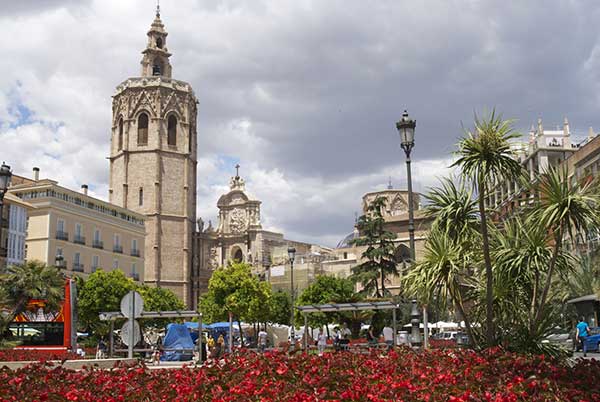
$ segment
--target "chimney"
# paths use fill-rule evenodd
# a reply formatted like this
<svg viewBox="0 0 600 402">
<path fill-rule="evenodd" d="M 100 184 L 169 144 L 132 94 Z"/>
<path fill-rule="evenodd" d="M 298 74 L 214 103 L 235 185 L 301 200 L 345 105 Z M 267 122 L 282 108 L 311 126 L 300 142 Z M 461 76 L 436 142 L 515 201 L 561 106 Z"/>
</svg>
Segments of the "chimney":
<svg viewBox="0 0 600 402">
<path fill-rule="evenodd" d="M 82 184 L 81 187 L 82 191 L 84 195 L 88 195 L 88 185 L 86 184 Z"/>
<path fill-rule="evenodd" d="M 35 181 L 38 181 L 39 179 L 39 174 L 40 170 L 39 167 L 33 167 L 33 177 Z"/>
</svg>

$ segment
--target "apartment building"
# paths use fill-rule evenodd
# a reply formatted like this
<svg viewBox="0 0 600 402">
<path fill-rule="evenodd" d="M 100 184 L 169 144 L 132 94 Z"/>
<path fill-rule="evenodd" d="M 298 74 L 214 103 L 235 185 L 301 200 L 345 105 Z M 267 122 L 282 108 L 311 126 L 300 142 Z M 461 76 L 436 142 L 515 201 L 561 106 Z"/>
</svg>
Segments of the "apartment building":
<svg viewBox="0 0 600 402">
<path fill-rule="evenodd" d="M 100 268 L 106 270 L 120 269 L 137 281 L 144 279 L 144 247 L 145 236 L 145 216 L 87 195 L 87 185 L 82 185 L 82 192 L 76 192 L 61 186 L 55 181 L 47 179 L 39 179 L 39 169 L 34 171 L 34 180 L 17 176 L 8 192 L 32 206 L 29 212 L 26 246 L 26 260 L 39 260 L 51 265 L 58 264 L 70 274 L 86 276 Z"/>
</svg>

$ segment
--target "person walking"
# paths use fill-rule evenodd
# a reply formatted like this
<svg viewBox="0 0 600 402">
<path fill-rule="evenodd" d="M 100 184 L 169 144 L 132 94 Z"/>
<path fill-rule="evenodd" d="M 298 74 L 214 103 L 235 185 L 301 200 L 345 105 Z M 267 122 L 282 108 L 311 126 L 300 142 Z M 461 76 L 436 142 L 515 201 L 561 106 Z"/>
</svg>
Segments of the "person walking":
<svg viewBox="0 0 600 402">
<path fill-rule="evenodd" d="M 317 342 L 318 352 L 319 356 L 323 356 L 325 348 L 326 348 L 327 340 L 327 336 L 323 333 L 323 328 L 319 328 L 319 333 L 317 338 Z"/>
<path fill-rule="evenodd" d="M 382 330 L 385 343 L 386 343 L 388 350 L 391 350 L 393 347 L 394 334 L 392 328 L 386 325 Z"/>
<path fill-rule="evenodd" d="M 260 353 L 264 353 L 265 350 L 267 345 L 267 339 L 268 335 L 264 328 L 261 328 L 261 329 L 258 334 L 258 345 Z"/>
<path fill-rule="evenodd" d="M 589 334 L 589 326 L 585 320 L 586 319 L 582 316 L 581 315 L 579 322 L 576 327 L 576 341 L 581 342 L 581 344 L 583 352 L 583 356 L 586 357 L 587 353 L 587 350 L 586 339 Z"/>
<path fill-rule="evenodd" d="M 101 337 L 98 342 L 96 352 L 96 359 L 104 359 L 106 355 L 107 347 L 103 337 Z"/>
<path fill-rule="evenodd" d="M 220 358 L 223 353 L 223 349 L 225 341 L 224 340 L 223 334 L 221 333 L 218 338 L 216 344 L 215 351 L 216 349 L 216 357 L 219 358 Z"/>
</svg>

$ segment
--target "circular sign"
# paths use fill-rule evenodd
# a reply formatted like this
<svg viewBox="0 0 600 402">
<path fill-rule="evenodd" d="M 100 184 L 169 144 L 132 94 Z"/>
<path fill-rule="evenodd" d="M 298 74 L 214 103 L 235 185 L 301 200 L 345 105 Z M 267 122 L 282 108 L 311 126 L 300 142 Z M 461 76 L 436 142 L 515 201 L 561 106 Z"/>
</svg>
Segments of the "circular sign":
<svg viewBox="0 0 600 402">
<path fill-rule="evenodd" d="M 134 291 L 131 291 L 122 298 L 120 305 L 120 309 L 122 314 L 127 318 L 139 318 L 143 310 L 143 300 L 140 294 Z"/>
<path fill-rule="evenodd" d="M 128 347 L 131 339 L 131 320 L 124 323 L 121 329 L 121 334 L 120 332 L 122 342 Z M 133 321 L 133 343 L 134 347 L 137 343 L 139 343 L 141 339 L 140 332 L 140 327 L 137 321 Z"/>
</svg>

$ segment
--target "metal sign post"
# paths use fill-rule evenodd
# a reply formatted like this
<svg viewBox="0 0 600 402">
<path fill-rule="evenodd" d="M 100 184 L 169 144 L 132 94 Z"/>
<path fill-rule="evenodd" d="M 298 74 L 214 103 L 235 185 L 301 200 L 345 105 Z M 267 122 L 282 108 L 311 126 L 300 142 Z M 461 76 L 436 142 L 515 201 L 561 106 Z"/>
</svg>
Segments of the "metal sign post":
<svg viewBox="0 0 600 402">
<path fill-rule="evenodd" d="M 122 315 L 129 319 L 126 326 L 129 331 L 124 337 L 122 334 L 123 341 L 128 344 L 128 358 L 133 358 L 134 345 L 139 341 L 139 330 L 135 319 L 141 316 L 143 309 L 143 300 L 140 294 L 134 291 L 131 291 L 122 298 L 120 305 Z"/>
</svg>

